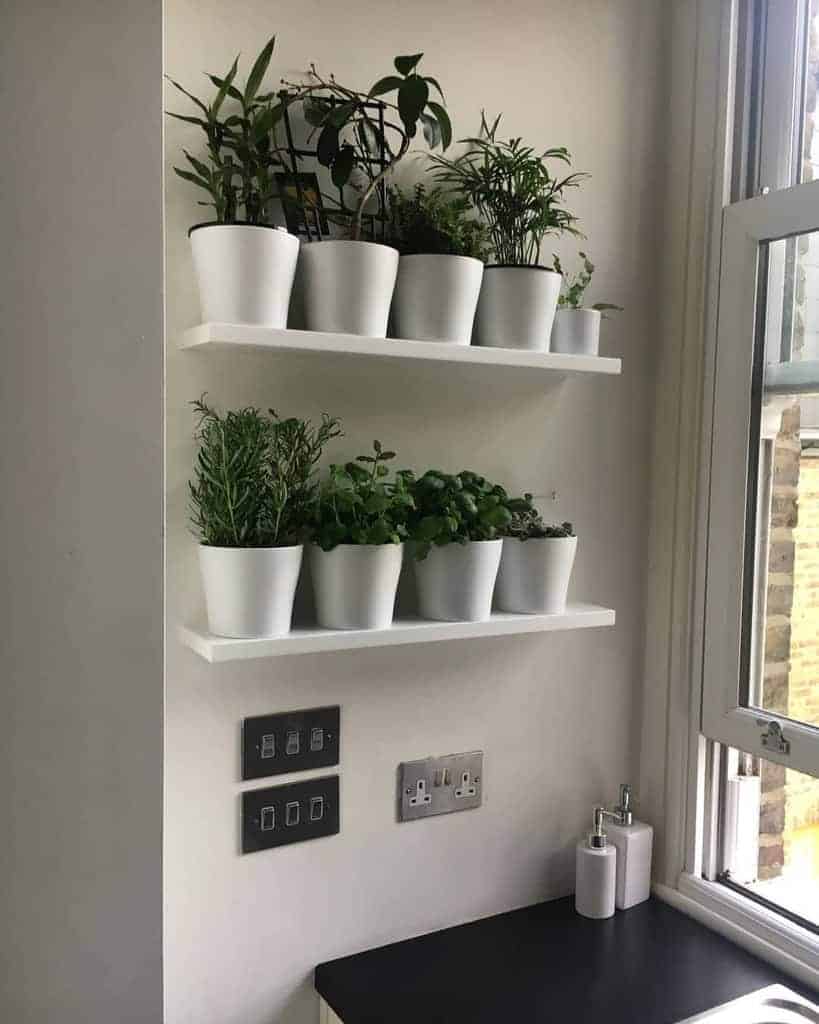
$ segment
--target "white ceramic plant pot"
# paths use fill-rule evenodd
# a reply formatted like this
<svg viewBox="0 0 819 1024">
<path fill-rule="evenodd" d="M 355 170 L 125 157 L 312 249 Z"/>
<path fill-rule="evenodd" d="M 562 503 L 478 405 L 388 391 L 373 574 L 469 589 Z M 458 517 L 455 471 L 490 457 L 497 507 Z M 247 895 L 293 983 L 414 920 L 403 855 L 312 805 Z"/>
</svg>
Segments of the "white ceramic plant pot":
<svg viewBox="0 0 819 1024">
<path fill-rule="evenodd" d="M 577 537 L 561 538 L 534 538 L 523 541 L 516 538 L 505 538 L 497 584 L 496 603 L 499 610 L 518 613 L 561 613 L 565 611 L 568 588 L 577 548 Z"/>
<path fill-rule="evenodd" d="M 386 336 L 390 306 L 395 285 L 399 258 L 397 250 L 389 246 L 371 242 L 342 240 L 329 240 L 302 245 L 299 261 L 300 285 L 303 291 L 305 329 L 309 330 L 343 333 L 382 338 Z"/>
<path fill-rule="evenodd" d="M 314 591 L 317 621 L 321 627 L 332 629 L 386 629 L 392 624 L 396 594 L 402 564 L 403 544 L 365 545 L 341 544 L 327 553 L 317 546 L 310 547 L 310 565 Z"/>
<path fill-rule="evenodd" d="M 562 279 L 561 275 L 545 268 L 531 267 L 491 266 L 485 267 L 475 321 L 474 341 L 477 345 L 547 352 Z"/>
<path fill-rule="evenodd" d="M 474 258 L 450 255 L 419 254 L 400 256 L 395 294 L 393 298 L 391 336 L 403 339 L 446 342 L 464 345 L 470 344 L 483 273 L 483 262 Z"/>
<path fill-rule="evenodd" d="M 502 551 L 502 540 L 468 542 L 463 545 L 456 543 L 432 548 L 422 561 L 414 560 L 419 610 L 421 618 L 448 621 L 482 621 L 490 618 L 493 593 Z"/>
<path fill-rule="evenodd" d="M 216 635 L 235 638 L 247 638 L 282 635 L 290 632 L 294 599 L 303 553 L 302 545 L 265 548 L 231 548 L 199 545 L 199 555 L 210 632 Z"/>
<path fill-rule="evenodd" d="M 601 320 L 601 311 L 587 308 L 569 309 L 560 307 L 556 312 L 552 329 L 550 351 L 558 353 L 590 355 L 594 356 L 598 355 Z"/>
<path fill-rule="evenodd" d="M 203 321 L 251 324 L 280 328 L 286 327 L 288 311 L 298 258 L 299 242 L 296 237 L 276 228 L 241 224 L 215 224 L 192 228 L 190 238 L 199 290 L 201 312 Z"/>
</svg>

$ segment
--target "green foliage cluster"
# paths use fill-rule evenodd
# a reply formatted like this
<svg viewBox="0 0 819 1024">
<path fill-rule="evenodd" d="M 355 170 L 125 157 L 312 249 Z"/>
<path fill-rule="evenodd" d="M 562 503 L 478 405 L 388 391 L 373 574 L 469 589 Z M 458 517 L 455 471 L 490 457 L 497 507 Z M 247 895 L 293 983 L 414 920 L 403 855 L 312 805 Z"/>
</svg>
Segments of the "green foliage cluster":
<svg viewBox="0 0 819 1024">
<path fill-rule="evenodd" d="M 510 498 L 502 487 L 471 471 L 465 470 L 457 474 L 447 474 L 435 469 L 426 471 L 420 478 L 411 480 L 410 489 L 414 498 L 415 508 L 410 518 L 409 534 L 415 544 L 415 557 L 421 560 L 426 557 L 432 546 L 490 540 L 504 536 L 516 512 L 524 510 L 524 499 Z"/>
<path fill-rule="evenodd" d="M 473 257 L 485 262 L 488 257 L 488 230 L 482 222 L 469 215 L 472 209 L 469 199 L 462 195 L 449 194 L 440 188 L 427 189 L 423 183 L 418 183 L 411 194 L 407 195 L 397 185 L 389 190 L 389 205 L 391 221 L 391 243 L 403 254 L 437 254 Z"/>
<path fill-rule="evenodd" d="M 306 120 L 318 134 L 317 153 L 319 163 L 328 168 L 341 197 L 341 220 L 347 224 L 351 238 L 360 239 L 365 208 L 376 190 L 407 154 L 420 126 L 429 147 L 446 149 L 451 142 L 452 130 L 441 88 L 436 79 L 422 74 L 418 69 L 423 53 L 394 57 L 395 73 L 379 79 L 366 93 L 344 85 L 332 75 L 325 77 L 311 64 L 305 82 L 285 82 L 288 91 L 284 102 L 300 104 Z M 344 189 L 349 183 L 358 195 L 352 208 L 346 207 Z M 380 169 L 374 160 L 384 145 L 387 165 Z M 430 97 L 435 90 L 441 102 Z M 365 183 L 359 186 L 354 173 Z M 395 100 L 385 99 L 392 93 Z"/>
<path fill-rule="evenodd" d="M 268 415 L 252 406 L 221 414 L 205 402 L 204 396 L 192 404 L 199 415 L 196 437 L 199 447 L 193 481 L 189 482 L 190 516 L 193 528 L 202 544 L 224 547 L 272 547 L 297 543 L 302 540 L 316 494 L 315 469 L 324 446 L 341 433 L 339 421 L 324 414 L 319 425 L 293 418 L 282 419 L 271 409 Z"/>
<path fill-rule="evenodd" d="M 362 455 L 344 465 L 331 465 L 328 478 L 321 488 L 315 509 L 312 532 L 313 540 L 326 552 L 341 544 L 395 544 L 403 542 L 408 537 L 407 522 L 414 505 L 406 472 L 396 474 L 393 480 L 389 481 L 389 470 L 385 463 L 395 458 L 395 453 L 383 450 L 381 442 L 374 440 L 372 455 Z"/>
<path fill-rule="evenodd" d="M 496 262 L 502 265 L 529 266 L 538 264 L 542 242 L 548 234 L 578 234 L 575 217 L 563 206 L 566 190 L 577 187 L 587 175 L 575 171 L 563 177 L 552 176 L 544 161 L 555 160 L 570 165 L 570 155 L 563 146 L 537 152 L 518 137 L 503 142 L 496 137 L 501 115 L 490 126 L 482 112 L 480 135 L 461 140 L 469 149 L 455 160 L 434 154 L 432 159 L 437 169 L 435 176 L 440 183 L 462 194 L 486 221 Z"/>
<path fill-rule="evenodd" d="M 283 154 L 276 141 L 276 127 L 284 111 L 276 93 L 260 91 L 275 45 L 274 36 L 266 44 L 254 63 L 243 89 L 236 84 L 239 56 L 224 76 L 207 75 L 216 92 L 209 102 L 203 101 L 168 76 L 168 81 L 197 107 L 196 115 L 169 112 L 169 116 L 201 128 L 206 136 L 206 158 L 202 160 L 184 150 L 189 167 L 174 169 L 177 175 L 207 192 L 210 199 L 199 204 L 214 207 L 217 223 L 233 223 L 239 220 L 252 224 L 270 224 L 271 201 L 277 197 L 274 168 L 284 166 Z"/>
<path fill-rule="evenodd" d="M 582 261 L 582 267 L 574 277 L 570 277 L 565 274 L 560 260 L 556 253 L 553 257 L 553 269 L 563 276 L 563 289 L 559 298 L 560 308 L 575 309 L 583 308 L 583 298 L 591 282 L 595 267 L 585 252 L 580 251 L 579 255 Z M 589 308 L 603 312 L 609 310 L 622 311 L 622 307 L 614 304 L 602 302 L 593 304 Z"/>
<path fill-rule="evenodd" d="M 505 530 L 505 536 L 522 540 L 548 538 L 566 538 L 575 536 L 572 524 L 568 522 L 557 525 L 546 524 L 541 515 L 533 504 L 533 497 L 531 493 L 526 493 L 514 510 L 510 521 Z"/>
</svg>

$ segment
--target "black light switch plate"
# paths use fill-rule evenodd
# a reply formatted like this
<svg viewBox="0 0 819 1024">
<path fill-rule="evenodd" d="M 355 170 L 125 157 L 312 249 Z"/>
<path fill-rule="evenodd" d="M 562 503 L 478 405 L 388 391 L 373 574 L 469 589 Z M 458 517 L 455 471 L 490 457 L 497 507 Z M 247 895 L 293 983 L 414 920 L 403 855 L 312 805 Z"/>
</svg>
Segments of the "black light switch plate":
<svg viewBox="0 0 819 1024">
<path fill-rule="evenodd" d="M 242 733 L 242 779 L 247 780 L 306 770 L 333 766 L 339 764 L 340 720 L 340 706 L 323 707 L 248 718 L 244 719 Z"/>
<path fill-rule="evenodd" d="M 325 777 L 247 791 L 242 794 L 242 853 L 250 853 L 307 840 L 337 834 L 340 830 L 339 775 Z"/>
</svg>

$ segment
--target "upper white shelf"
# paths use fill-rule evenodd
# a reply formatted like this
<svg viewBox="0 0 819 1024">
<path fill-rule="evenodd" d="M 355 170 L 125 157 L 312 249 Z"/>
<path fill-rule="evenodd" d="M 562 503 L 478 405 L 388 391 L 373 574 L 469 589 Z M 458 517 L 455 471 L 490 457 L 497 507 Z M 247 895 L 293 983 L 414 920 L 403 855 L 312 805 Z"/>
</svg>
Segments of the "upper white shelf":
<svg viewBox="0 0 819 1024">
<path fill-rule="evenodd" d="M 539 370 L 559 375 L 576 373 L 613 375 L 621 373 L 621 359 L 612 358 L 460 345 L 455 344 L 365 337 L 354 335 L 272 328 L 252 325 L 208 322 L 184 331 L 180 345 L 184 349 L 214 349 L 261 350 L 296 353 L 308 352 L 415 362 L 464 364 Z"/>
<path fill-rule="evenodd" d="M 615 621 L 615 610 L 591 604 L 576 603 L 568 605 L 563 614 L 516 614 L 496 612 L 485 622 L 441 622 L 409 618 L 397 619 L 390 628 L 381 630 L 330 630 L 313 627 L 297 627 L 284 636 L 252 639 L 234 639 L 215 636 L 206 630 L 193 627 L 180 627 L 180 638 L 182 642 L 208 661 L 217 663 L 285 655 L 293 655 L 450 640 L 596 627 L 613 626 Z"/>
</svg>

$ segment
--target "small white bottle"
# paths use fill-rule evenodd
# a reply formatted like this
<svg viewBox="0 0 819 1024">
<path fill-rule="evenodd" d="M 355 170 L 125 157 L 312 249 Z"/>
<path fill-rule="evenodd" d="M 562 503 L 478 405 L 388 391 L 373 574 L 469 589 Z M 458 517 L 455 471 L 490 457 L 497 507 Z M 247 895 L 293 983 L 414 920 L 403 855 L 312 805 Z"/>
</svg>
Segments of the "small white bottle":
<svg viewBox="0 0 819 1024">
<path fill-rule="evenodd" d="M 616 907 L 622 911 L 647 900 L 650 896 L 653 829 L 650 825 L 633 819 L 631 786 L 624 784 L 620 788 L 620 804 L 604 816 L 609 817 L 608 832 L 610 841 L 617 851 Z"/>
<path fill-rule="evenodd" d="M 578 843 L 576 851 L 576 873 L 575 906 L 577 913 L 587 918 L 602 919 L 613 917 L 615 910 L 616 872 L 617 850 L 609 845 L 603 827 L 604 808 L 598 807 L 594 808 L 593 829 L 587 838 Z"/>
</svg>

